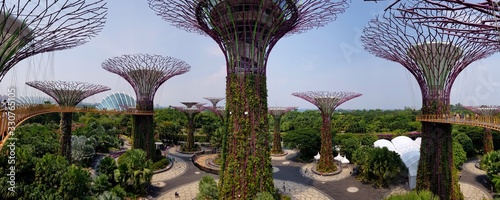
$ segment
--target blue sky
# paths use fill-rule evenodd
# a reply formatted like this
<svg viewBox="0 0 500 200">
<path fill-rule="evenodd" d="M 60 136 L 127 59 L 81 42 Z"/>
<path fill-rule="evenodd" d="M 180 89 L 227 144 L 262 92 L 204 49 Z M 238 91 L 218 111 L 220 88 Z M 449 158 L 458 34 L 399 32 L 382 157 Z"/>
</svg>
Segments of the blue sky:
<svg viewBox="0 0 500 200">
<path fill-rule="evenodd" d="M 218 46 L 211 38 L 194 33 L 190 33 L 172 26 L 158 16 L 149 8 L 146 0 L 108 1 L 108 17 L 103 31 L 87 44 L 68 50 L 36 56 L 20 63 L 9 72 L 0 85 L 0 93 L 6 93 L 8 85 L 16 85 L 19 95 L 42 95 L 42 93 L 24 85 L 22 82 L 36 80 L 75 80 L 105 85 L 111 87 L 113 91 L 134 94 L 131 87 L 123 78 L 102 69 L 101 63 L 106 59 L 127 54 L 143 53 L 170 56 L 183 60 L 191 65 L 191 71 L 183 75 L 174 77 L 164 83 L 156 94 L 155 103 L 163 106 L 180 105 L 180 101 L 197 101 L 209 103 L 202 97 L 225 95 L 225 60 Z M 291 93 L 314 90 L 343 91 L 360 92 L 363 96 L 348 101 L 339 107 L 345 109 L 401 109 L 405 107 L 421 108 L 421 99 L 420 90 L 413 77 L 401 65 L 374 56 L 364 51 L 360 39 L 362 29 L 375 14 L 380 14 L 393 1 L 384 1 L 376 3 L 353 0 L 345 13 L 338 15 L 337 20 L 323 27 L 281 39 L 271 52 L 267 68 L 268 86 L 268 106 L 297 106 L 301 108 L 315 108 L 312 104 L 291 95 Z M 496 54 L 486 59 L 473 63 L 455 81 L 450 102 L 470 105 L 498 105 L 500 98 L 500 81 L 496 78 L 500 71 L 500 56 Z M 97 102 L 112 92 L 106 92 L 87 98 L 85 102 Z"/>
</svg>

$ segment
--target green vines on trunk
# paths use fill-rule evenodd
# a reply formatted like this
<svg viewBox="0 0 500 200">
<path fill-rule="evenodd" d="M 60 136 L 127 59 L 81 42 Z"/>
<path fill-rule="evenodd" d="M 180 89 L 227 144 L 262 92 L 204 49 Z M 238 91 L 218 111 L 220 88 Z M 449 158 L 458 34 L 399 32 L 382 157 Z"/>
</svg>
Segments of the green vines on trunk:
<svg viewBox="0 0 500 200">
<path fill-rule="evenodd" d="M 275 116 L 274 117 L 274 129 L 273 140 L 273 144 L 271 152 L 273 154 L 282 154 L 283 152 L 281 145 L 281 141 L 280 126 L 281 116 L 277 115 Z"/>
<path fill-rule="evenodd" d="M 454 171 L 452 144 L 452 125 L 448 124 L 428 122 L 422 122 L 422 136 L 419 162 L 417 176 L 417 190 L 429 190 L 441 198 L 441 200 L 456 200 L 463 199 L 463 195 L 461 194 L 456 171 Z M 440 115 L 449 113 L 449 96 L 435 95 L 437 97 L 435 98 L 428 97 L 423 99 L 422 114 L 435 114 Z"/>
<path fill-rule="evenodd" d="M 484 154 L 486 154 L 494 150 L 493 138 L 491 129 L 488 128 L 484 128 Z"/>
<path fill-rule="evenodd" d="M 72 125 L 72 113 L 67 113 L 63 112 L 62 114 L 61 112 L 60 128 L 61 132 L 60 143 L 60 156 L 65 157 L 68 162 L 71 163 L 71 141 L 72 129 L 71 131 Z"/>
<path fill-rule="evenodd" d="M 334 164 L 333 153 L 332 139 L 331 128 L 331 115 L 326 113 L 322 113 L 322 119 L 323 121 L 321 131 L 321 140 L 320 159 L 316 168 L 317 171 L 320 172 L 328 173 L 336 171 L 337 169 L 336 165 Z"/>
<path fill-rule="evenodd" d="M 250 74 L 229 74 L 227 78 L 226 103 L 228 114 L 227 145 L 223 145 L 223 165 L 221 172 L 221 178 L 219 182 L 219 197 L 222 199 L 252 199 L 258 192 L 274 192 L 270 154 L 268 123 L 267 112 L 267 100 L 266 77 L 262 75 Z"/>
<path fill-rule="evenodd" d="M 194 151 L 196 150 L 194 144 L 194 133 L 195 129 L 194 118 L 196 114 L 197 113 L 191 113 L 193 114 L 187 113 L 186 114 L 188 121 L 187 140 L 186 146 L 184 146 L 182 150 L 185 151 Z"/>
<path fill-rule="evenodd" d="M 154 136 L 154 132 L 153 115 L 133 115 L 132 118 L 133 125 L 132 128 L 132 137 L 133 141 L 132 148 L 135 149 L 140 149 L 144 150 L 147 154 L 147 159 L 152 159 L 155 154 Z M 153 101 L 137 101 L 136 108 L 142 111 L 149 110 L 149 111 L 153 110 Z"/>
</svg>

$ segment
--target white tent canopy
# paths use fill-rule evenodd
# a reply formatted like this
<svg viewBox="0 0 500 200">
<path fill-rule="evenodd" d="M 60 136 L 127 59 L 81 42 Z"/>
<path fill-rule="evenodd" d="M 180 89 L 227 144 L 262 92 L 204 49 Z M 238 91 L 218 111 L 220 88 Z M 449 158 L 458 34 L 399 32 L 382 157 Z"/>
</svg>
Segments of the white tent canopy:
<svg viewBox="0 0 500 200">
<path fill-rule="evenodd" d="M 334 156 L 334 160 L 339 161 L 341 161 L 343 157 L 342 156 L 341 157 L 339 153 L 335 158 Z"/>
<path fill-rule="evenodd" d="M 381 139 L 374 142 L 374 147 L 382 148 L 385 147 L 389 149 L 387 150 L 393 151 L 399 154 L 403 162 L 408 169 L 409 177 L 409 185 L 410 189 L 416 188 L 416 177 L 418 168 L 418 164 L 420 156 L 420 151 L 421 137 L 417 138 L 415 141 L 410 138 L 406 136 L 399 136 L 394 138 L 390 141 L 385 139 Z"/>
</svg>

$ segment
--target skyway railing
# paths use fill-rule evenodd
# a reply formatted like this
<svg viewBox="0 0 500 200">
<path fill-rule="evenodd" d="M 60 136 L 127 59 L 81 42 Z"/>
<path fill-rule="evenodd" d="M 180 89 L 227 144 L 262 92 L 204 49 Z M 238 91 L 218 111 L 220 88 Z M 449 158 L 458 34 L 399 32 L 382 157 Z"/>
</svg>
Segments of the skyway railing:
<svg viewBox="0 0 500 200">
<path fill-rule="evenodd" d="M 63 107 L 55 105 L 49 104 L 42 104 L 38 105 L 20 106 L 11 111 L 3 110 L 1 111 L 0 126 L 0 148 L 4 145 L 7 140 L 9 140 L 10 135 L 9 133 L 22 123 L 30 118 L 38 115 L 50 113 L 72 112 L 85 112 L 105 114 L 116 114 L 139 115 L 152 115 L 155 113 L 152 111 L 142 111 L 134 109 L 128 109 L 123 111 L 115 110 L 102 110 L 91 107 Z"/>
<path fill-rule="evenodd" d="M 416 117 L 416 121 L 432 122 L 443 123 L 456 124 L 476 126 L 481 127 L 488 128 L 494 130 L 500 131 L 500 117 L 492 116 L 462 116 L 458 117 L 446 115 L 417 115 Z"/>
</svg>

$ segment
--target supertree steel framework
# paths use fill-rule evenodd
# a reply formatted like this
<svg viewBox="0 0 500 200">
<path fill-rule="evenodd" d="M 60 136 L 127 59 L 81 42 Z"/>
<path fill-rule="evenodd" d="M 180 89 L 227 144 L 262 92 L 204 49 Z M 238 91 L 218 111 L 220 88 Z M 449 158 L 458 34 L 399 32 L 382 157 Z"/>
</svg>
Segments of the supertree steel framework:
<svg viewBox="0 0 500 200">
<path fill-rule="evenodd" d="M 292 110 L 296 109 L 296 107 L 269 107 L 268 110 L 270 115 L 272 115 L 274 120 L 274 128 L 273 139 L 273 143 L 271 151 L 271 154 L 282 154 L 284 153 L 281 145 L 281 131 L 280 127 L 281 121 L 281 117 L 288 112 Z"/>
<path fill-rule="evenodd" d="M 67 81 L 33 81 L 31 82 L 27 82 L 26 84 L 41 91 L 45 93 L 51 97 L 56 101 L 59 106 L 68 107 L 74 107 L 79 103 L 86 98 L 95 94 L 109 90 L 111 89 L 105 86 L 87 83 L 83 82 Z M 72 118 L 72 113 L 68 112 L 61 112 L 60 128 L 61 132 L 60 140 L 60 155 L 66 158 L 68 162 L 71 162 L 71 150 Z"/>
<path fill-rule="evenodd" d="M 224 121 L 226 113 L 225 112 L 225 107 L 217 106 L 217 104 L 225 98 L 221 97 L 204 97 L 204 98 L 212 103 L 212 106 L 208 106 L 204 108 L 212 112 L 218 116 L 224 124 L 225 121 Z"/>
<path fill-rule="evenodd" d="M 181 60 L 171 57 L 157 55 L 139 54 L 133 54 L 131 55 L 125 55 L 108 59 L 102 63 L 102 67 L 106 70 L 116 74 L 122 77 L 130 83 L 136 94 L 136 109 L 144 111 L 153 111 L 153 104 L 154 96 L 159 87 L 166 81 L 172 77 L 186 73 L 190 70 L 190 65 Z M 155 149 L 154 141 L 153 120 L 153 116 L 132 115 L 133 123 L 132 135 L 133 141 L 133 148 L 143 149 L 147 154 L 149 158 L 153 157 Z"/>
<path fill-rule="evenodd" d="M 84 44 L 91 38 L 97 35 L 102 29 L 104 25 L 107 12 L 106 4 L 104 0 L 54 0 L 50 1 L 40 0 L 33 0 L 29 1 L 2 1 L 0 8 L 0 42 L 0 82 L 8 71 L 21 61 L 31 56 L 41 53 L 62 50 L 72 48 Z"/>
<path fill-rule="evenodd" d="M 347 5 L 347 0 L 332 1 L 328 0 L 223 0 L 214 1 L 204 0 L 197 1 L 183 0 L 148 0 L 151 8 L 160 16 L 178 28 L 208 36 L 215 40 L 225 55 L 227 72 L 226 81 L 226 113 L 232 113 L 228 116 L 227 139 L 223 143 L 222 163 L 219 184 L 219 197 L 230 199 L 250 199 L 259 192 L 274 192 L 269 144 L 268 138 L 266 68 L 269 54 L 279 39 L 287 35 L 304 32 L 315 27 L 321 27 L 336 19 L 337 14 L 344 12 Z"/>
<path fill-rule="evenodd" d="M 500 106 L 488 105 L 483 105 L 479 106 L 462 106 L 465 108 L 473 112 L 477 115 L 483 116 L 488 117 L 493 117 L 499 113 L 500 113 Z M 484 144 L 483 148 L 484 152 L 482 153 L 486 154 L 494 150 L 493 138 L 491 129 L 487 128 L 484 128 L 484 136 L 483 140 Z M 477 116 L 475 117 L 477 120 Z"/>
<path fill-rule="evenodd" d="M 338 106 L 347 101 L 360 96 L 363 94 L 352 92 L 340 92 L 318 91 L 310 91 L 306 92 L 302 92 L 292 93 L 292 95 L 303 99 L 317 106 L 320 112 L 322 117 L 321 138 L 320 159 L 315 169 L 319 172 L 324 172 L 328 173 L 333 172 L 337 169 L 334 160 L 333 153 L 332 136 L 331 132 L 332 128 L 331 120 L 333 113 Z"/>
<path fill-rule="evenodd" d="M 486 45 L 495 45 L 500 47 L 500 8 L 496 2 L 488 1 L 480 3 L 473 3 L 465 1 L 449 0 L 422 0 L 422 2 L 415 3 L 415 6 L 408 8 L 399 8 L 400 11 L 410 13 L 407 19 L 411 19 L 414 23 L 420 23 L 427 27 L 434 28 L 441 31 L 441 33 L 451 35 L 469 38 L 478 42 L 482 42 Z M 442 26 L 448 23 L 455 24 L 460 24 L 460 27 Z M 435 12 L 434 10 L 440 10 L 440 15 L 427 14 Z M 467 12 L 461 12 L 464 15 L 457 15 L 456 12 L 460 12 L 461 10 L 467 10 Z"/>
<path fill-rule="evenodd" d="M 193 102 L 180 102 L 186 106 L 187 107 L 172 106 L 172 107 L 186 115 L 188 121 L 187 134 L 187 139 L 186 144 L 182 147 L 182 151 L 185 152 L 192 152 L 197 150 L 199 150 L 195 148 L 194 141 L 194 136 L 195 128 L 194 119 L 197 114 L 201 112 L 205 109 L 203 105 L 205 105 L 203 103 Z"/>
<path fill-rule="evenodd" d="M 497 50 L 493 45 L 484 45 L 468 37 L 461 37 L 456 35 L 442 34 L 442 28 L 459 29 L 464 26 L 459 23 L 440 23 L 441 29 L 433 28 L 414 20 L 414 14 L 405 10 L 417 7 L 432 6 L 424 2 L 408 2 L 399 5 L 397 9 L 392 8 L 386 11 L 383 16 L 371 20 L 365 29 L 361 38 L 365 49 L 376 56 L 399 63 L 405 67 L 416 79 L 420 87 L 422 95 L 422 114 L 431 114 L 444 115 L 449 114 L 450 93 L 452 85 L 459 73 L 473 62 L 491 55 Z M 417 190 L 428 189 L 443 199 L 461 199 L 461 194 L 459 190 L 457 177 L 453 173 L 453 162 L 451 130 L 451 124 L 428 122 L 422 122 L 422 139 L 417 177 Z M 442 16 L 449 15 L 453 18 L 461 17 L 465 20 L 471 20 L 471 24 L 476 20 L 481 20 L 481 17 L 463 17 L 471 15 L 472 10 L 464 9 L 451 12 L 441 9 L 434 9 L 427 12 L 425 17 Z"/>
</svg>

